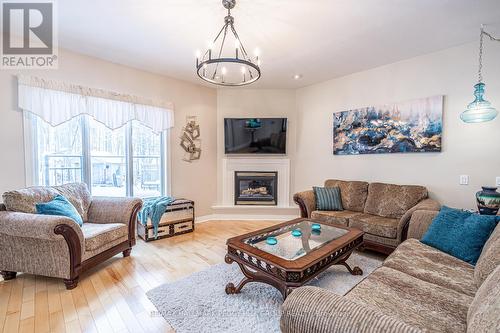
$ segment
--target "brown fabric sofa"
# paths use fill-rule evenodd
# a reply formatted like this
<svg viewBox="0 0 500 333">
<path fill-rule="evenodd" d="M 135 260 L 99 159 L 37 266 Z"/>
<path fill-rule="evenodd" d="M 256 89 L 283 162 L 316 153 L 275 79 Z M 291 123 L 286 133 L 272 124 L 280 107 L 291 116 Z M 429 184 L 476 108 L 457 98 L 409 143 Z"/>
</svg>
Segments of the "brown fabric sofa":
<svg viewBox="0 0 500 333">
<path fill-rule="evenodd" d="M 16 277 L 17 272 L 21 272 L 52 277 L 63 278 L 67 289 L 72 289 L 77 286 L 80 273 L 96 265 L 121 252 L 128 257 L 135 242 L 135 225 L 138 212 L 142 206 L 142 200 L 134 198 L 92 198 L 85 184 L 76 183 L 55 187 L 33 187 L 4 193 L 3 198 L 4 204 L 0 204 L 0 274 L 7 280 Z M 84 220 L 82 227 L 67 217 L 35 214 L 35 203 L 50 201 L 56 194 L 62 194 L 73 204 Z"/>
<path fill-rule="evenodd" d="M 409 221 L 413 213 L 417 210 L 440 210 L 439 202 L 428 198 L 428 193 L 426 187 L 414 185 L 399 185 L 379 183 L 370 183 L 359 181 L 347 181 L 330 179 L 325 181 L 324 187 L 340 187 L 343 211 L 316 211 L 316 202 L 313 190 L 296 193 L 293 200 L 299 205 L 302 217 L 317 219 L 326 222 L 335 223 L 357 228 L 364 231 L 364 247 L 370 249 L 387 254 L 391 253 L 400 243 L 406 239 L 406 234 Z"/>
<path fill-rule="evenodd" d="M 305 332 L 317 333 L 322 332 L 445 332 L 490 333 L 499 332 L 500 326 L 500 224 L 496 228 L 485 245 L 476 267 L 420 242 L 419 240 L 437 213 L 430 211 L 418 211 L 412 215 L 407 239 L 385 260 L 383 264 L 344 296 L 340 296 L 326 290 L 315 287 L 302 287 L 295 290 L 284 302 L 281 320 L 281 328 L 284 333 Z"/>
</svg>

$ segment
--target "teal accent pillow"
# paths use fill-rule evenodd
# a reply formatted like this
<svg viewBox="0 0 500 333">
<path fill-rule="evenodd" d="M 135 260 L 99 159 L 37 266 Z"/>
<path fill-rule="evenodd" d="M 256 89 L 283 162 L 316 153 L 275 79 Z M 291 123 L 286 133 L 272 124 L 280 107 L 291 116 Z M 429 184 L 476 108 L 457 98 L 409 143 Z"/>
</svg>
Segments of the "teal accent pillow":
<svg viewBox="0 0 500 333">
<path fill-rule="evenodd" d="M 443 206 L 438 214 L 433 220 L 427 231 L 421 240 L 422 243 L 433 247 L 471 264 L 475 265 L 481 253 L 483 247 L 498 223 L 500 217 L 491 215 L 483 215 Z"/>
<path fill-rule="evenodd" d="M 313 189 L 316 201 L 316 209 L 322 211 L 339 211 L 343 210 L 341 199 L 340 191 L 339 187 L 313 187 Z"/>
<path fill-rule="evenodd" d="M 83 221 L 81 217 L 76 209 L 65 197 L 61 195 L 57 195 L 51 201 L 44 203 L 36 203 L 36 211 L 38 214 L 63 216 L 68 217 L 75 221 L 79 226 L 83 226 Z"/>
</svg>

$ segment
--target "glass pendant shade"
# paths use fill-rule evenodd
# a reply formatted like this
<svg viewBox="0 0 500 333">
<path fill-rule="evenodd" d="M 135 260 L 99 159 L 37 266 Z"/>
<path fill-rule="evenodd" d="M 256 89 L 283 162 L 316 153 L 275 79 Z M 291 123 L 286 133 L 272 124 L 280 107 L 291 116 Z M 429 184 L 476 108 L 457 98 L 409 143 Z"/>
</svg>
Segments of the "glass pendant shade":
<svg viewBox="0 0 500 333">
<path fill-rule="evenodd" d="M 495 108 L 492 107 L 491 103 L 483 98 L 485 85 L 484 83 L 480 82 L 474 86 L 475 90 L 474 92 L 475 100 L 469 104 L 464 112 L 460 116 L 462 120 L 467 123 L 475 123 L 491 121 L 497 116 L 498 112 Z"/>
</svg>

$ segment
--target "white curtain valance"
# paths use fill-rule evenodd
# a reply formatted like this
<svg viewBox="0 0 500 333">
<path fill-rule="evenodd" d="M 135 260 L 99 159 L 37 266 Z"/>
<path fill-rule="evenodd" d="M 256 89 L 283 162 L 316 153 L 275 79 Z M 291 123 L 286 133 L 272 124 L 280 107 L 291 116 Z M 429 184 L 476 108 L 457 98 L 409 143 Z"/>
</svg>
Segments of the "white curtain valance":
<svg viewBox="0 0 500 333">
<path fill-rule="evenodd" d="M 21 109 L 35 114 L 53 126 L 58 125 L 82 114 L 88 114 L 111 129 L 116 129 L 133 120 L 137 120 L 157 133 L 173 127 L 174 121 L 173 107 L 172 103 L 158 102 L 131 95 L 121 94 L 113 92 L 70 84 L 28 76 L 18 76 L 18 104 Z"/>
</svg>

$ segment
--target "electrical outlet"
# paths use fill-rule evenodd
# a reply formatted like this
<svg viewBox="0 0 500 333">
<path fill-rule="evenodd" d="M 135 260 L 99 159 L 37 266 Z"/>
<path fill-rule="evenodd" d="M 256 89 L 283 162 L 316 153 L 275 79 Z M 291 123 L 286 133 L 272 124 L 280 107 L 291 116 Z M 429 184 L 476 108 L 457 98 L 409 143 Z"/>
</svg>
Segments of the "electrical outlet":
<svg viewBox="0 0 500 333">
<path fill-rule="evenodd" d="M 500 186 L 500 178 L 498 175 L 496 178 L 496 183 L 495 181 L 496 186 Z"/>
<path fill-rule="evenodd" d="M 460 175 L 459 184 L 462 185 L 468 185 L 469 183 L 469 176 L 467 175 Z"/>
</svg>

